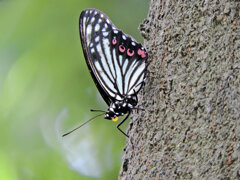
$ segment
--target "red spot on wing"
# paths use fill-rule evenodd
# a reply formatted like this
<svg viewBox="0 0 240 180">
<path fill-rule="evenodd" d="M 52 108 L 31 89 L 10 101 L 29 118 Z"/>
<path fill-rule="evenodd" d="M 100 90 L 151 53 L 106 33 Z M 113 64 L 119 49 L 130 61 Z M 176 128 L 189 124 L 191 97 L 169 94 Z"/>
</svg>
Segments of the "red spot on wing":
<svg viewBox="0 0 240 180">
<path fill-rule="evenodd" d="M 125 47 L 122 45 L 119 46 L 119 50 L 122 54 L 125 50 Z"/>
<path fill-rule="evenodd" d="M 142 52 L 142 50 L 140 49 L 138 49 L 137 53 L 139 53 L 137 54 L 141 56 Z"/>
<path fill-rule="evenodd" d="M 115 39 L 113 39 L 112 42 L 113 45 L 116 45 L 117 44 L 117 40 Z"/>
<path fill-rule="evenodd" d="M 143 58 L 147 57 L 146 56 L 146 54 L 144 50 L 141 56 Z"/>
<path fill-rule="evenodd" d="M 138 51 L 137 52 L 140 57 L 141 55 L 141 58 L 145 58 L 146 56 L 146 52 L 144 50 L 138 49 Z"/>
<path fill-rule="evenodd" d="M 127 50 L 127 55 L 129 56 L 133 56 L 134 55 L 134 51 L 130 49 Z"/>
</svg>

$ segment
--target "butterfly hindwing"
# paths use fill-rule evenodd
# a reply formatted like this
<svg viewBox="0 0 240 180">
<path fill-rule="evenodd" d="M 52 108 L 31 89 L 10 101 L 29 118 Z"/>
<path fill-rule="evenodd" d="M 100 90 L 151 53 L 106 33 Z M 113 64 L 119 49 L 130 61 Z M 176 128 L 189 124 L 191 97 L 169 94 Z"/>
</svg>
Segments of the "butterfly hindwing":
<svg viewBox="0 0 240 180">
<path fill-rule="evenodd" d="M 93 79 L 99 91 L 106 102 L 109 106 L 113 101 L 117 100 L 121 101 L 127 96 L 136 94 L 140 89 L 143 83 L 145 77 L 147 62 L 146 64 L 147 57 L 147 53 L 140 43 L 137 43 L 131 36 L 124 34 L 121 30 L 117 29 L 107 16 L 101 12 L 95 9 L 87 9 L 81 13 L 79 22 L 80 28 L 80 35 L 84 53 L 87 64 Z"/>
<path fill-rule="evenodd" d="M 133 94 L 138 92 L 141 86 L 145 76 L 146 64 L 145 60 L 140 56 L 137 53 L 138 49 L 141 49 L 142 47 L 140 44 L 135 42 L 132 37 L 128 36 L 121 31 L 119 30 L 113 30 L 112 33 L 112 41 L 116 39 L 117 43 L 114 45 L 113 41 L 112 43 L 111 50 L 113 52 L 113 56 L 114 62 L 118 62 L 116 64 L 117 74 L 118 72 L 116 83 L 120 94 L 129 95 Z"/>
</svg>

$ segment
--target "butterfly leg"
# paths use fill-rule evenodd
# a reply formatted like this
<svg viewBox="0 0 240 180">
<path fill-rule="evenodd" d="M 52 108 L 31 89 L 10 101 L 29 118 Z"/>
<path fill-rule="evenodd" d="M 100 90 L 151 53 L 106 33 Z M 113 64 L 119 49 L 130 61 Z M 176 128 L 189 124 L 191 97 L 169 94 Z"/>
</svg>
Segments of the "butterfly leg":
<svg viewBox="0 0 240 180">
<path fill-rule="evenodd" d="M 137 107 L 133 107 L 135 108 L 130 108 L 134 110 L 134 109 L 137 110 L 145 111 L 145 109 Z"/>
<path fill-rule="evenodd" d="M 118 130 L 122 132 L 125 136 L 129 138 L 129 136 L 124 132 L 120 129 L 120 126 L 126 121 L 129 116 L 131 112 L 132 111 L 128 111 L 128 113 L 124 118 L 117 126 Z"/>
</svg>

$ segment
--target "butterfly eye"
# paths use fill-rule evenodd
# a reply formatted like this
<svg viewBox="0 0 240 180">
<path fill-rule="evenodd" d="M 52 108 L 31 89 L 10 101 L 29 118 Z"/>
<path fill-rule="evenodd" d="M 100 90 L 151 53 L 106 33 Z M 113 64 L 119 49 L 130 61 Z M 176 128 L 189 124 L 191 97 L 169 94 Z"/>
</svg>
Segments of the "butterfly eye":
<svg viewBox="0 0 240 180">
<path fill-rule="evenodd" d="M 122 45 L 119 46 L 119 50 L 122 54 L 125 50 L 125 47 Z"/>
<path fill-rule="evenodd" d="M 130 49 L 127 50 L 127 55 L 129 56 L 133 56 L 134 55 L 134 51 Z"/>
<path fill-rule="evenodd" d="M 117 44 L 117 40 L 115 39 L 113 39 L 112 42 L 113 45 L 116 45 Z"/>
</svg>

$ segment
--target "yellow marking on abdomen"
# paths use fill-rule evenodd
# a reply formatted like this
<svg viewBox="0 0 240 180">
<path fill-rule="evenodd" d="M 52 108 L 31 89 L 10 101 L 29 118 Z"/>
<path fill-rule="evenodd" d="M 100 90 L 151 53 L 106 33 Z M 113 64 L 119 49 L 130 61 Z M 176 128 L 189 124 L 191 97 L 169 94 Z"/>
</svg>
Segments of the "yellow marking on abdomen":
<svg viewBox="0 0 240 180">
<path fill-rule="evenodd" d="M 117 115 L 115 118 L 112 118 L 112 121 L 116 122 L 118 119 Z"/>
</svg>

